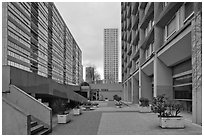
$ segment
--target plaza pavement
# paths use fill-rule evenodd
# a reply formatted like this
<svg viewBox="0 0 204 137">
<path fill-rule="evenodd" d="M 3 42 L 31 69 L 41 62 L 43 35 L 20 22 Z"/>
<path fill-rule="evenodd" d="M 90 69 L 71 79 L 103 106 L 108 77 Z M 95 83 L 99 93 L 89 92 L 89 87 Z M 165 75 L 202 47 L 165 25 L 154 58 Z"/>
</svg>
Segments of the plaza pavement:
<svg viewBox="0 0 204 137">
<path fill-rule="evenodd" d="M 127 106 L 125 105 L 121 108 L 116 108 L 113 101 L 109 101 L 107 102 L 99 102 L 99 107 L 92 111 L 84 111 L 82 115 L 76 116 L 71 115 L 71 122 L 64 124 L 57 124 L 56 115 L 53 119 L 53 128 L 52 135 L 86 135 L 202 135 L 202 126 L 195 124 L 191 123 L 191 115 L 184 113 L 181 114 L 184 116 L 185 122 L 185 129 L 161 129 L 159 126 L 159 120 L 156 114 L 152 113 L 138 113 L 138 105 L 131 105 Z"/>
</svg>

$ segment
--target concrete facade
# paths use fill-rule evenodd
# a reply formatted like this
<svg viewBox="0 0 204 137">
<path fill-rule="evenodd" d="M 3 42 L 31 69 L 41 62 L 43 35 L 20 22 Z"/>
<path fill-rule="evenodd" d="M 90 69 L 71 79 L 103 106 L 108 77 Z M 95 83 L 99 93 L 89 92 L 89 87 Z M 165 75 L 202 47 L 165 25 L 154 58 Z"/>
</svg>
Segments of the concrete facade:
<svg viewBox="0 0 204 137">
<path fill-rule="evenodd" d="M 201 110 L 202 103 L 201 92 L 201 67 L 202 69 L 201 61 L 202 29 L 200 24 L 201 22 L 201 15 L 202 7 L 197 6 L 202 3 L 184 2 L 121 2 L 121 30 L 122 38 L 121 36 L 122 44 L 122 79 L 124 95 L 124 100 L 128 102 L 137 103 L 140 97 L 145 97 L 150 100 L 158 95 L 165 94 L 168 98 L 176 100 L 182 103 L 185 111 L 192 113 L 193 117 L 193 122 L 200 124 L 202 123 Z"/>
<path fill-rule="evenodd" d="M 2 17 L 2 45 L 3 53 L 2 57 L 3 61 L 2 65 L 7 65 L 16 67 L 26 71 L 31 72 L 44 77 L 53 79 L 59 83 L 64 84 L 72 84 L 79 85 L 83 79 L 82 74 L 83 70 L 82 65 L 82 52 L 80 48 L 57 9 L 53 2 L 32 2 L 34 3 L 26 2 L 3 2 L 2 4 L 3 10 Z"/>
</svg>

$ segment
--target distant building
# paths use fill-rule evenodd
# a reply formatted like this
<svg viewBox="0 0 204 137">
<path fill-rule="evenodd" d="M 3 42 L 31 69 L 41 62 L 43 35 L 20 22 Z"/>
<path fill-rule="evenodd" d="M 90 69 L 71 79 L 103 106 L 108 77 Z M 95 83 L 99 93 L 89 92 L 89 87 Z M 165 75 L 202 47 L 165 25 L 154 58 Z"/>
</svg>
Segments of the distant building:
<svg viewBox="0 0 204 137">
<path fill-rule="evenodd" d="M 95 78 L 94 77 L 94 70 L 95 72 L 94 67 L 86 67 L 86 82 L 90 84 L 90 83 L 94 83 Z"/>
<path fill-rule="evenodd" d="M 122 84 L 116 83 L 107 83 L 103 84 L 90 84 L 90 88 L 91 90 L 90 95 L 90 99 L 93 100 L 103 100 L 107 99 L 109 100 L 113 100 L 113 96 L 116 95 L 117 95 L 123 99 L 124 99 L 123 88 L 122 89 Z"/>
<path fill-rule="evenodd" d="M 104 29 L 104 75 L 105 83 L 113 83 L 118 82 L 118 29 L 116 28 L 108 28 Z"/>
</svg>

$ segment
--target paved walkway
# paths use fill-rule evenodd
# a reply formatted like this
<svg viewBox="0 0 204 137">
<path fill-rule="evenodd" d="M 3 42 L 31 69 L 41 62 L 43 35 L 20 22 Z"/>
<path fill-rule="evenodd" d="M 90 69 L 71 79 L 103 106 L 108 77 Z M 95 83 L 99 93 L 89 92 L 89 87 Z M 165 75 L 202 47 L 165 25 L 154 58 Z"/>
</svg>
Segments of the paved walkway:
<svg viewBox="0 0 204 137">
<path fill-rule="evenodd" d="M 185 129 L 161 129 L 159 126 L 159 120 L 156 114 L 152 113 L 138 113 L 138 106 L 136 105 L 123 106 L 123 108 L 116 108 L 113 101 L 109 101 L 107 102 L 99 102 L 99 107 L 93 111 L 84 111 L 82 115 L 78 116 L 73 116 L 71 113 L 71 122 L 66 124 L 57 124 L 57 120 L 55 116 L 53 119 L 53 130 L 51 134 L 60 135 L 155 135 L 159 134 L 166 135 L 202 135 L 202 127 L 198 125 L 191 123 L 191 116 L 188 114 L 184 114 L 187 119 L 185 122 Z"/>
</svg>

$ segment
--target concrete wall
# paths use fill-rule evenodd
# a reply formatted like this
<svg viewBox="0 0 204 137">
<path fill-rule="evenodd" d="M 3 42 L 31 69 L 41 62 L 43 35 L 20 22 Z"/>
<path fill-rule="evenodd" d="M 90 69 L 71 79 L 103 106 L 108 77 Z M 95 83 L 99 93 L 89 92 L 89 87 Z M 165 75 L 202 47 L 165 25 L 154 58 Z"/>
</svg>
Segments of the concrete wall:
<svg viewBox="0 0 204 137">
<path fill-rule="evenodd" d="M 34 117 L 38 119 L 44 123 L 48 126 L 48 128 L 52 129 L 52 112 L 51 108 L 48 107 L 42 103 L 26 93 L 15 86 L 11 85 L 10 88 L 10 92 L 11 93 L 3 94 L 3 98 L 4 97 L 11 102 L 30 114 Z"/>
<path fill-rule="evenodd" d="M 2 67 L 2 92 L 4 92 L 9 90 L 10 78 L 10 67 L 6 66 L 4 67 Z"/>
<path fill-rule="evenodd" d="M 103 99 L 108 98 L 108 100 L 113 100 L 113 96 L 116 95 L 117 95 L 122 98 L 123 101 L 123 92 L 111 91 L 107 91 L 109 92 L 99 92 L 99 98 L 102 97 L 101 99 L 105 100 Z"/>
<path fill-rule="evenodd" d="M 6 99 L 2 98 L 2 134 L 5 135 L 25 135 L 30 134 L 30 127 L 31 117 L 30 115 L 25 113 L 16 106 L 8 101 Z"/>
<path fill-rule="evenodd" d="M 133 101 L 131 102 L 138 104 L 139 102 L 139 81 L 136 80 L 136 78 L 132 77 L 132 99 Z"/>
<path fill-rule="evenodd" d="M 196 3 L 194 7 L 195 11 L 195 17 L 193 21 L 192 38 L 192 77 L 193 84 L 192 87 L 193 91 L 192 92 L 193 110 L 193 116 L 192 121 L 195 123 L 202 125 L 202 4 L 200 3 Z"/>
<path fill-rule="evenodd" d="M 24 91 L 28 93 L 35 94 L 47 94 L 55 96 L 61 98 L 67 99 L 67 98 L 72 100 L 81 102 L 86 101 L 87 101 L 87 99 L 78 94 L 73 91 L 76 90 L 80 90 L 79 86 L 66 85 L 60 84 L 51 79 L 40 76 L 36 74 L 25 71 L 14 67 L 8 66 L 2 66 L 3 74 L 6 72 L 8 75 L 3 75 L 3 80 L 3 81 L 7 83 L 4 84 L 9 84 L 15 85 Z M 10 77 L 9 74 L 9 72 L 10 73 Z"/>
<path fill-rule="evenodd" d="M 6 2 L 2 2 L 2 65 L 7 65 L 7 54 L 8 54 L 7 50 L 8 46 L 7 47 L 8 43 L 8 39 L 7 41 L 8 37 L 8 33 L 7 29 L 8 25 L 7 21 L 8 15 L 8 8 L 7 4 L 9 3 Z"/>
<path fill-rule="evenodd" d="M 140 97 L 144 97 L 150 99 L 148 100 L 152 100 L 153 95 L 152 94 L 152 79 L 146 75 L 143 71 L 141 71 L 141 75 L 140 79 L 141 83 L 140 88 L 141 88 L 141 92 L 140 95 L 141 93 Z"/>
<path fill-rule="evenodd" d="M 159 95 L 166 94 L 164 95 L 170 99 L 174 98 L 173 97 L 173 82 L 172 73 L 172 69 L 167 67 L 159 58 L 155 57 L 154 62 L 154 69 L 155 67 L 154 72 L 154 97 L 157 97 L 155 96 Z"/>
</svg>

